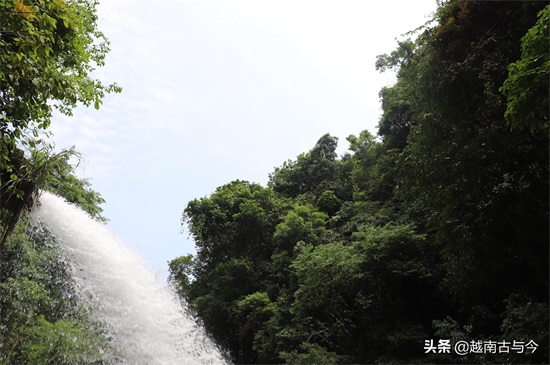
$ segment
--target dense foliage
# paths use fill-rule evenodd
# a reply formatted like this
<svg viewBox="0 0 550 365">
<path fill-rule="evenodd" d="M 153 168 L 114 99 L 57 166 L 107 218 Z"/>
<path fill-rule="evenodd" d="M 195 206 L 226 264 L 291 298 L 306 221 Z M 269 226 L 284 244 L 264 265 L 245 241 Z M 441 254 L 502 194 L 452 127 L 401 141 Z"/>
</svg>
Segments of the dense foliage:
<svg viewBox="0 0 550 365">
<path fill-rule="evenodd" d="M 26 213 L 42 190 L 49 190 L 80 206 L 94 218 L 103 221 L 100 204 L 104 202 L 101 196 L 91 189 L 89 182 L 75 176 L 72 162 L 80 156 L 74 149 L 54 153 L 48 138 L 54 108 L 67 116 L 78 104 L 100 106 L 104 93 L 121 91 L 116 84 L 106 86 L 91 76 L 92 70 L 103 65 L 109 42 L 97 28 L 96 0 L 0 0 L 0 311 L 0 363 L 4 365 L 15 364 L 73 364 L 102 363 L 106 359 L 116 359 L 115 351 L 110 344 L 102 324 L 91 321 L 90 310 L 77 299 L 77 286 L 73 279 L 68 265 L 55 239 L 44 228 L 28 225 Z"/>
<path fill-rule="evenodd" d="M 72 109 L 79 103 L 99 107 L 104 93 L 121 90 L 116 84 L 105 86 L 98 80 L 91 77 L 91 72 L 98 66 L 102 66 L 108 50 L 108 42 L 104 36 L 97 28 L 96 0 L 66 0 L 44 1 L 2 0 L 0 4 L 1 27 L 0 34 L 0 125 L 2 157 L 19 142 L 33 147 L 38 141 L 38 132 L 47 130 L 51 122 L 52 112 L 54 107 L 63 113 L 70 114 Z M 0 168 L 4 168 L 4 158 L 1 159 Z"/>
<path fill-rule="evenodd" d="M 2 245 L 0 245 L 0 364 L 37 364 L 68 365 L 105 363 L 116 358 L 116 349 L 111 345 L 104 325 L 93 321 L 90 315 L 92 309 L 79 299 L 78 286 L 71 273 L 72 269 L 56 239 L 43 227 L 27 223 L 27 215 L 20 211 L 12 212 L 13 201 L 20 207 L 18 199 L 13 197 L 0 207 L 0 229 L 4 232 Z M 54 154 L 47 150 L 31 150 L 30 158 L 22 158 L 18 171 L 26 173 L 21 177 L 36 184 L 41 188 L 51 191 L 78 205 L 95 219 L 105 221 L 101 215 L 102 209 L 99 205 L 104 202 L 101 196 L 91 189 L 89 182 L 76 177 L 73 172 L 74 167 L 70 162 L 70 158 L 78 155 L 73 149 Z"/>
<path fill-rule="evenodd" d="M 0 193 L 3 197 L 10 196 L 27 199 L 36 186 L 34 177 L 28 178 L 29 169 L 21 170 L 17 168 L 26 165 L 24 160 L 32 149 L 41 150 L 48 147 L 47 139 L 54 109 L 68 116 L 78 104 L 100 106 L 105 93 L 122 90 L 115 84 L 107 86 L 91 76 L 96 67 L 103 66 L 105 57 L 109 49 L 107 40 L 97 27 L 96 0 L 57 0 L 53 1 L 37 0 L 2 0 L 0 6 Z"/>
<path fill-rule="evenodd" d="M 110 343 L 103 324 L 91 321 L 90 308 L 79 299 L 77 284 L 72 277 L 71 268 L 55 238 L 43 227 L 28 223 L 26 214 L 10 211 L 12 203 L 8 200 L 8 204 L 0 206 L 0 228 L 5 232 L 0 250 L 0 364 L 83 364 L 98 363 L 116 358 L 116 351 Z M 69 160 L 76 153 L 71 150 L 52 155 L 48 150 L 39 151 L 33 150 L 30 157 L 21 161 L 25 167 L 20 167 L 18 171 L 34 171 L 31 181 L 63 197 L 68 201 L 77 204 L 94 218 L 104 222 L 99 204 L 104 202 L 100 195 L 91 189 L 89 183 L 75 176 Z"/>
<path fill-rule="evenodd" d="M 43 364 L 60 365 L 95 364 L 115 358 L 116 351 L 110 342 L 104 325 L 91 320 L 90 309 L 79 300 L 78 286 L 72 277 L 71 267 L 67 262 L 54 237 L 41 227 L 30 228 L 23 220 L 10 236 L 0 254 L 0 364 Z"/>
<path fill-rule="evenodd" d="M 26 214 L 13 215 L 8 206 L 2 205 L 0 211 L 0 228 L 5 232 L 0 250 L 0 364 L 36 364 L 69 365 L 99 363 L 116 359 L 116 351 L 110 342 L 103 324 L 91 320 L 91 308 L 79 299 L 78 286 L 72 277 L 71 268 L 55 238 L 43 227 L 28 223 Z M 78 205 L 92 217 L 102 222 L 106 219 L 100 215 L 102 208 L 98 205 L 104 202 L 100 195 L 91 189 L 89 183 L 75 176 L 69 159 L 75 152 L 71 150 L 56 154 L 33 151 L 26 164 L 41 166 L 39 173 L 33 175 L 33 181 L 40 180 L 39 186 L 47 189 Z"/>
<path fill-rule="evenodd" d="M 440 4 L 432 22 L 423 27 L 416 41 L 402 41 L 393 53 L 379 57 L 376 65 L 379 70 L 396 69 L 398 82 L 380 91 L 383 111 L 379 124 L 379 139 L 364 131 L 348 138 L 350 152 L 340 157 L 336 155 L 337 139 L 327 134 L 308 152 L 284 163 L 271 174 L 267 187 L 239 180 L 217 188 L 212 195 L 191 201 L 184 210 L 182 222 L 196 242 L 197 255 L 178 258 L 170 263 L 171 279 L 215 339 L 229 350 L 236 363 L 498 363 L 549 363 L 548 312 L 549 201 L 548 146 L 548 6 L 542 2 L 447 1 Z M 456 354 L 429 350 L 428 340 L 500 342 L 511 341 L 535 342 L 537 351 Z"/>
</svg>

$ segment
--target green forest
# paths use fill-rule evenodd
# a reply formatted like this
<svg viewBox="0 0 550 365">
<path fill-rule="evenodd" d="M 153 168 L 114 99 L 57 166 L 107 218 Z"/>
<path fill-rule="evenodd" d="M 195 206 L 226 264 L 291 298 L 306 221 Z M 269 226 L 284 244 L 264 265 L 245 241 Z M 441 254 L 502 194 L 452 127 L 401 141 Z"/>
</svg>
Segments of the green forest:
<svg viewBox="0 0 550 365">
<path fill-rule="evenodd" d="M 440 1 L 432 19 L 398 42 L 393 52 L 378 56 L 375 67 L 381 72 L 396 72 L 396 83 L 379 90 L 382 111 L 376 136 L 365 129 L 347 137 L 348 153 L 337 155 L 338 139 L 327 132 L 310 150 L 275 167 L 266 186 L 242 180 L 230 181 L 205 197 L 194 199 L 182 208 L 181 229 L 195 241 L 196 254 L 175 258 L 169 262 L 169 282 L 216 342 L 227 351 L 232 361 L 239 364 L 506 363 L 549 363 L 549 151 L 550 5 L 542 1 L 452 1 Z M 56 152 L 50 129 L 55 112 L 69 116 L 78 105 L 100 107 L 106 94 L 122 91 L 116 83 L 107 85 L 94 77 L 94 70 L 103 66 L 110 44 L 97 25 L 96 0 L 0 0 L 0 364 L 101 364 L 119 360 L 103 324 L 94 322 L 90 308 L 77 299 L 78 286 L 55 237 L 28 224 L 28 216 L 41 190 L 52 191 L 84 209 L 93 218 L 103 222 L 102 196 L 74 172 L 81 155 L 75 148 Z M 468 344 L 468 351 L 458 355 L 455 344 Z"/>
<path fill-rule="evenodd" d="M 100 205 L 105 202 L 100 194 L 92 189 L 91 183 L 75 175 L 75 168 L 83 156 L 73 148 L 56 152 L 50 129 L 54 111 L 70 116 L 74 108 L 80 105 L 99 107 L 106 93 L 121 91 L 117 84 L 105 85 L 91 76 L 94 69 L 103 66 L 109 43 L 97 27 L 96 1 L 40 1 L 4 0 L 0 3 L 0 365 L 23 365 L 100 364 L 107 357 L 116 359 L 116 351 L 106 335 L 104 324 L 98 323 L 90 316 L 91 308 L 77 299 L 78 286 L 73 277 L 67 259 L 59 247 L 60 243 L 46 230 L 28 224 L 28 215 L 42 190 L 54 192 L 85 210 L 92 218 L 105 222 Z"/>
<path fill-rule="evenodd" d="M 190 201 L 183 211 L 182 226 L 196 244 L 197 254 L 184 256 L 169 262 L 171 280 L 213 337 L 229 351 L 235 363 L 341 364 L 406 363 L 549 363 L 548 273 L 549 252 L 548 179 L 549 7 L 543 2 L 442 1 L 431 21 L 416 30 L 417 39 L 400 41 L 393 53 L 379 56 L 375 65 L 380 72 L 397 71 L 397 82 L 379 91 L 383 112 L 378 125 L 378 137 L 366 131 L 348 137 L 349 153 L 337 156 L 337 138 L 325 133 L 311 149 L 273 169 L 266 187 L 239 179 L 219 187 L 209 196 Z M 472 347 L 466 355 L 445 351 L 445 342 L 482 343 L 480 352 Z M 511 350 L 515 341 L 525 343 L 525 351 Z"/>
</svg>

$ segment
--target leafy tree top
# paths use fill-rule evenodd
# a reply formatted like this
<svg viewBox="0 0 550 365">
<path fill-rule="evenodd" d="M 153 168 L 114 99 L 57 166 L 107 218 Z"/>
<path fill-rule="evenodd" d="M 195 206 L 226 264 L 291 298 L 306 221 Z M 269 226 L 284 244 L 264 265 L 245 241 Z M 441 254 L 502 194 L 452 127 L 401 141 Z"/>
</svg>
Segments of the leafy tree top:
<svg viewBox="0 0 550 365">
<path fill-rule="evenodd" d="M 508 101 L 505 116 L 507 122 L 511 128 L 521 130 L 526 128 L 531 131 L 540 130 L 547 135 L 549 118 L 549 108 L 548 97 L 543 97 L 549 93 L 550 65 L 550 53 L 548 47 L 550 43 L 550 26 L 549 22 L 550 4 L 538 13 L 539 19 L 521 40 L 522 55 L 518 61 L 511 63 L 508 67 L 508 78 L 500 90 L 506 96 Z"/>
<path fill-rule="evenodd" d="M 52 1 L 38 0 L 6 0 L 0 2 L 0 100 L 0 142 L 3 157 L 0 161 L 0 169 L 4 169 L 7 152 L 13 150 L 18 143 L 34 148 L 40 141 L 39 134 L 47 130 L 51 122 L 52 112 L 54 108 L 67 115 L 79 104 L 99 108 L 105 93 L 121 91 L 120 87 L 115 84 L 106 85 L 91 76 L 96 67 L 103 66 L 109 43 L 102 32 L 97 29 L 96 0 L 56 0 Z"/>
</svg>

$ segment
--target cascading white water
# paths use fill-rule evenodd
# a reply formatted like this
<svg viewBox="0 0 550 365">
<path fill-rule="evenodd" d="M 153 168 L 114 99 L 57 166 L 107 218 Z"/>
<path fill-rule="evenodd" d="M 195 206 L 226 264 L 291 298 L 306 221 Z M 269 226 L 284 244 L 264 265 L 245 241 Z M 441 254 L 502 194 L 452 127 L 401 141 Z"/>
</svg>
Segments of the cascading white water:
<svg viewBox="0 0 550 365">
<path fill-rule="evenodd" d="M 127 248 L 102 224 L 95 221 L 79 208 L 50 193 L 44 192 L 40 198 L 38 205 L 31 214 L 31 219 L 37 224 L 43 224 L 61 243 L 68 253 L 81 291 L 80 296 L 95 304 L 94 316 L 100 321 L 108 325 L 115 344 L 121 353 L 122 363 L 133 364 L 226 364 L 225 358 L 193 318 L 186 314 L 180 303 L 170 291 L 162 287 L 155 275 L 146 268 L 141 257 Z"/>
</svg>

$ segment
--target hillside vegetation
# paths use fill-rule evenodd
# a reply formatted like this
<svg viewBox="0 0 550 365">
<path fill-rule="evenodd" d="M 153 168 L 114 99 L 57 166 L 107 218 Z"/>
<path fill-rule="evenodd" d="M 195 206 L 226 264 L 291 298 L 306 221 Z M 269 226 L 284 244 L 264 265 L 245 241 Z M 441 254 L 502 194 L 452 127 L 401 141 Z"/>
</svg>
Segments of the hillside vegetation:
<svg viewBox="0 0 550 365">
<path fill-rule="evenodd" d="M 548 152 L 549 8 L 544 2 L 512 1 L 442 1 L 432 21 L 422 27 L 416 41 L 402 40 L 392 54 L 379 56 L 376 66 L 380 71 L 396 70 L 398 82 L 379 91 L 383 110 L 376 137 L 366 131 L 348 137 L 349 153 L 337 156 L 337 139 L 326 133 L 312 149 L 274 169 L 267 186 L 238 180 L 219 187 L 209 196 L 192 200 L 184 210 L 182 222 L 196 243 L 197 255 L 180 257 L 170 262 L 170 278 L 212 335 L 240 363 L 338 364 L 352 363 L 548 363 L 548 295 L 549 195 Z M 498 350 L 471 351 L 465 355 L 445 351 L 441 341 L 498 344 Z M 522 353 L 510 349 L 514 341 L 527 345 Z"/>
</svg>

